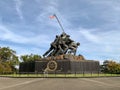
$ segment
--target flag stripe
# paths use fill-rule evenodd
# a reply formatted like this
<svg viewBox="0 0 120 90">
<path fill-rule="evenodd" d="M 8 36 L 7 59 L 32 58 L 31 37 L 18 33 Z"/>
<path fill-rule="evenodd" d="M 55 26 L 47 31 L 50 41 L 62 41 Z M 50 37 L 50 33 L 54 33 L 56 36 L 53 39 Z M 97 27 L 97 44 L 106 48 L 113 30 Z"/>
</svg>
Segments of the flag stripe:
<svg viewBox="0 0 120 90">
<path fill-rule="evenodd" d="M 56 17 L 55 16 L 53 15 L 48 18 L 52 19 Z"/>
</svg>

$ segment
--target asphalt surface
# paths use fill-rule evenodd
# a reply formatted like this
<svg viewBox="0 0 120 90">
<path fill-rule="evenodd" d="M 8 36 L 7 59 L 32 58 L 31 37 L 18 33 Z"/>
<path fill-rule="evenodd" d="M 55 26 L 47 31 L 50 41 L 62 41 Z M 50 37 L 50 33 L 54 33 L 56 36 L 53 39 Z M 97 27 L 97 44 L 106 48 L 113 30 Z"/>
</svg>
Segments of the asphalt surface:
<svg viewBox="0 0 120 90">
<path fill-rule="evenodd" d="M 104 78 L 106 77 L 102 78 L 6 78 L 0 77 L 0 90 L 120 90 L 120 77 L 114 77 Z"/>
</svg>

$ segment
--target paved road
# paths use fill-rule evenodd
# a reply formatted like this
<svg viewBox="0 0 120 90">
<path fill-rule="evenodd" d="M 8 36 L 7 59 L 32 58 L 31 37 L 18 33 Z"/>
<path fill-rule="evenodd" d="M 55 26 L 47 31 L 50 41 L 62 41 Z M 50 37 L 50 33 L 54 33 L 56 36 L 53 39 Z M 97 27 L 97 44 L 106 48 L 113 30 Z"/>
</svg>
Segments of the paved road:
<svg viewBox="0 0 120 90">
<path fill-rule="evenodd" d="M 0 77 L 0 90 L 120 90 L 120 77 L 98 78 L 4 78 Z"/>
</svg>

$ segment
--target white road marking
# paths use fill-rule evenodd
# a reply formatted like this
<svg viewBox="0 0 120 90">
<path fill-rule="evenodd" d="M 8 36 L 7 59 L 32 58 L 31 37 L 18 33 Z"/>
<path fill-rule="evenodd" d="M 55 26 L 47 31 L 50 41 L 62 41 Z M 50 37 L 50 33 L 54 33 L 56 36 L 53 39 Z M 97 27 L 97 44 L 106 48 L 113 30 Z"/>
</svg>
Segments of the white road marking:
<svg viewBox="0 0 120 90">
<path fill-rule="evenodd" d="M 12 78 L 6 77 L 0 77 L 0 79 L 10 79 Z"/>
<path fill-rule="evenodd" d="M 18 86 L 27 84 L 32 83 L 37 81 L 44 80 L 44 78 L 39 79 L 31 80 L 20 83 L 8 86 L 1 88 L 0 89 L 0 90 L 10 88 Z"/>
<path fill-rule="evenodd" d="M 112 84 L 105 83 L 100 81 L 89 79 L 88 80 L 87 78 L 83 80 L 90 81 L 96 83 L 100 83 L 97 85 L 101 85 L 104 86 L 102 85 L 109 86 L 116 87 L 120 87 L 120 86 L 116 85 L 118 86 L 116 86 Z"/>
</svg>

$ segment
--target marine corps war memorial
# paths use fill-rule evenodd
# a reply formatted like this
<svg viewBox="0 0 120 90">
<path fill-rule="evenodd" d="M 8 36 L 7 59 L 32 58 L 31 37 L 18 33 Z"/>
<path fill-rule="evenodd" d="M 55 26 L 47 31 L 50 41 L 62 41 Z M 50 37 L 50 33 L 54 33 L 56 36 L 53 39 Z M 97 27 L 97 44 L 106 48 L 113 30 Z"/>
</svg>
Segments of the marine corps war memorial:
<svg viewBox="0 0 120 90">
<path fill-rule="evenodd" d="M 69 34 L 65 33 L 65 32 L 57 16 L 55 14 L 54 16 L 57 20 L 62 29 L 62 33 L 60 35 L 56 35 L 54 40 L 50 44 L 50 46 L 48 50 L 43 54 L 43 58 L 41 60 L 37 60 L 33 61 L 20 63 L 19 72 L 20 73 L 41 73 L 39 74 L 46 73 L 50 74 L 52 73 L 58 74 L 56 73 L 60 74 L 70 74 L 79 73 L 77 74 L 86 73 L 99 73 L 99 67 L 100 69 L 99 61 L 93 60 L 86 60 L 84 56 L 80 54 L 78 55 L 76 55 L 77 50 L 80 46 L 80 42 L 77 42 L 72 39 L 71 38 Z"/>
</svg>

